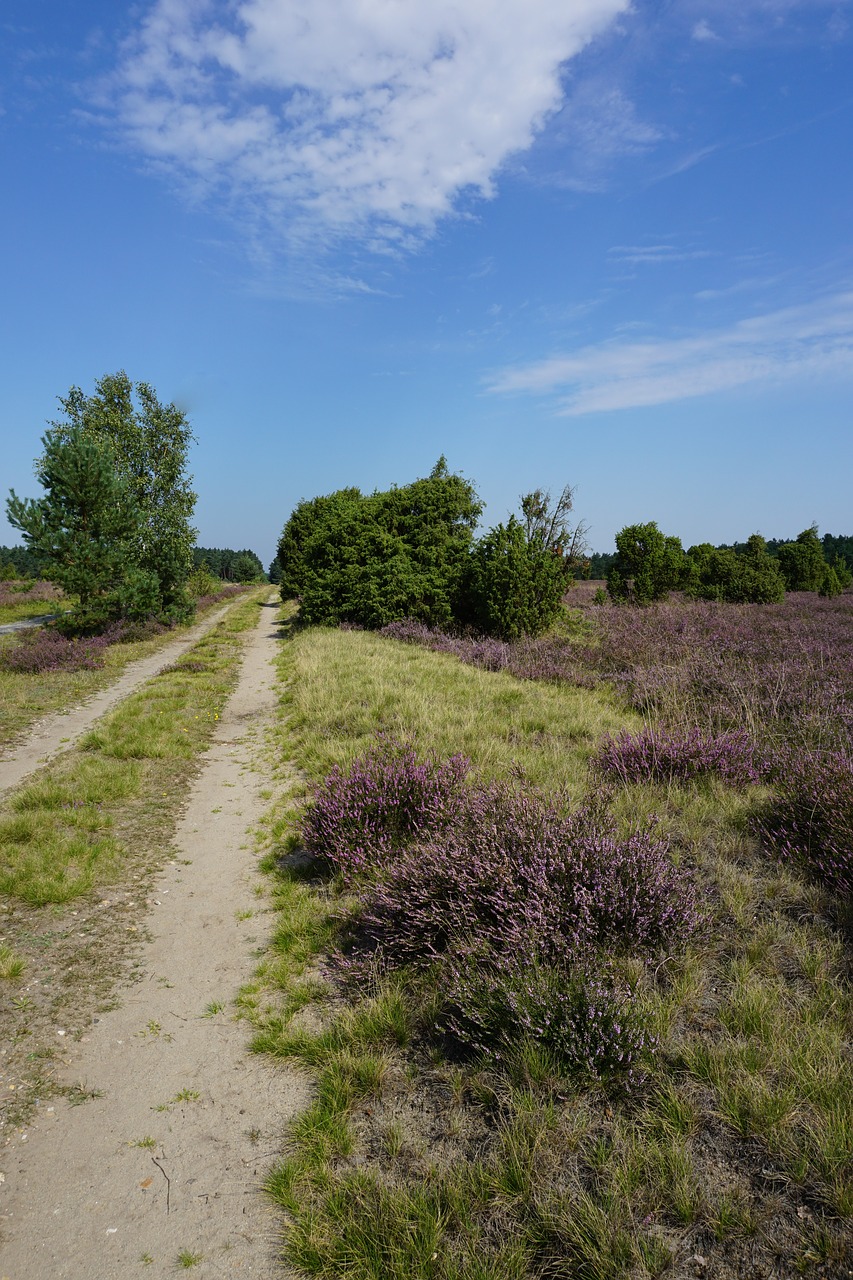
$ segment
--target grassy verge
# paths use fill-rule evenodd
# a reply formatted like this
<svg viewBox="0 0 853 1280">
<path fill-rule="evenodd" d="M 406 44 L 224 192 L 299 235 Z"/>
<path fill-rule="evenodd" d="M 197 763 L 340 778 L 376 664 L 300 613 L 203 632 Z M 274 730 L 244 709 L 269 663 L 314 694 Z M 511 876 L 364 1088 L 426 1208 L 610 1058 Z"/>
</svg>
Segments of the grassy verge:
<svg viewBox="0 0 853 1280">
<path fill-rule="evenodd" d="M 0 810 L 0 978 L 0 1039 L 7 1047 L 1 1059 L 7 1081 L 0 1102 L 6 1123 L 21 1122 L 35 1098 L 52 1092 L 50 1074 L 57 1024 L 70 1034 L 83 1028 L 95 1009 L 109 1002 L 116 975 L 126 966 L 128 947 L 140 933 L 140 918 L 148 885 L 166 856 L 179 809 L 238 674 L 238 662 L 248 628 L 254 627 L 266 588 L 241 599 L 188 653 L 108 714 L 83 741 L 10 796 Z"/>
<path fill-rule="evenodd" d="M 8 582 L 0 582 L 0 626 L 32 618 L 59 613 L 63 610 L 74 606 L 77 597 L 66 597 L 60 589 L 47 582 L 30 580 L 19 580 Z"/>
<path fill-rule="evenodd" d="M 187 627 L 167 631 L 150 639 L 111 646 L 105 650 L 103 668 L 96 670 L 42 672 L 36 675 L 4 670 L 0 665 L 0 747 L 12 742 L 43 716 L 72 707 L 114 682 L 129 663 L 153 654 L 191 629 Z M 0 637 L 0 651 L 17 643 L 17 636 L 11 634 Z M 52 610 L 44 605 L 37 612 L 48 613 Z M 196 622 L 206 616 L 206 611 L 199 614 Z M 214 604 L 211 609 L 222 607 Z"/>
<path fill-rule="evenodd" d="M 609 693 L 523 682 L 503 673 L 462 666 L 455 658 L 387 640 L 368 632 L 343 632 L 321 629 L 295 634 L 287 659 L 294 673 L 286 692 L 289 731 L 297 747 L 299 765 L 313 781 L 323 777 L 334 764 L 345 765 L 368 748 L 377 730 L 415 737 L 421 749 L 444 757 L 460 751 L 471 758 L 474 773 L 481 777 L 507 776 L 516 764 L 538 785 L 580 791 L 586 784 L 586 762 L 602 734 L 640 725 L 639 718 L 619 707 Z"/>
<path fill-rule="evenodd" d="M 848 1276 L 853 1183 L 853 1085 L 849 1049 L 853 1013 L 845 948 L 830 898 L 764 859 L 745 832 L 750 796 L 705 783 L 686 788 L 627 787 L 615 802 L 623 816 L 656 811 L 674 847 L 695 871 L 708 921 L 699 938 L 662 966 L 635 971 L 637 998 L 660 1043 L 642 1087 L 627 1095 L 567 1079 L 540 1046 L 522 1040 L 500 1063 L 461 1055 L 430 1032 L 430 985 L 410 973 L 375 977 L 356 998 L 344 998 L 317 961 L 333 940 L 346 900 L 298 854 L 286 797 L 266 828 L 280 921 L 274 945 L 244 1007 L 257 1024 L 256 1049 L 302 1065 L 316 1077 L 315 1102 L 292 1128 L 286 1155 L 270 1177 L 269 1190 L 287 1216 L 287 1260 L 311 1276 L 448 1280 L 525 1280 L 539 1276 L 599 1278 L 661 1275 Z M 413 736 L 423 752 L 465 751 L 480 778 L 504 777 L 515 760 L 542 787 L 583 789 L 588 752 L 601 733 L 634 723 L 608 697 L 565 688 L 525 684 L 364 634 L 314 631 L 296 632 L 283 648 L 280 671 L 286 684 L 277 750 L 313 780 L 364 751 L 376 727 Z"/>
</svg>

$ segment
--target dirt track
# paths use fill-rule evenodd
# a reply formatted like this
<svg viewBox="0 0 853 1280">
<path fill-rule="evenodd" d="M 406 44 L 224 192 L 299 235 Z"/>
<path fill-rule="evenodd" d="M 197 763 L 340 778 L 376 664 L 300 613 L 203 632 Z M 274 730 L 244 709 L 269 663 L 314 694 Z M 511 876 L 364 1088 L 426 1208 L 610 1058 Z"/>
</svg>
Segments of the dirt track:
<svg viewBox="0 0 853 1280">
<path fill-rule="evenodd" d="M 206 617 L 189 631 L 148 657 L 129 664 L 114 683 L 69 711 L 49 715 L 33 724 L 22 743 L 0 748 L 0 796 L 14 787 L 52 757 L 72 747 L 93 723 L 166 666 L 175 661 L 193 645 L 225 615 L 230 603 Z"/>
<path fill-rule="evenodd" d="M 259 762 L 262 731 L 274 709 L 275 610 L 266 606 L 247 646 L 238 684 L 225 711 L 175 837 L 174 859 L 158 877 L 146 925 L 152 939 L 142 947 L 140 979 L 123 993 L 121 1007 L 98 1017 L 79 1043 L 65 1044 L 60 1025 L 55 1032 L 65 1051 L 64 1077 L 98 1095 L 74 1108 L 62 1097 L 43 1105 L 34 1124 L 13 1134 L 0 1154 L 0 1280 L 116 1280 L 133 1275 L 174 1276 L 181 1251 L 201 1258 L 191 1271 L 197 1277 L 281 1277 L 286 1274 L 276 1260 L 278 1226 L 259 1185 L 278 1149 L 285 1121 L 308 1102 L 308 1084 L 302 1077 L 247 1054 L 247 1025 L 234 1020 L 232 1002 L 241 984 L 249 979 L 268 929 L 249 829 L 261 814 L 263 777 L 250 769 Z M 158 667 L 175 657 L 164 649 L 155 658 Z"/>
</svg>

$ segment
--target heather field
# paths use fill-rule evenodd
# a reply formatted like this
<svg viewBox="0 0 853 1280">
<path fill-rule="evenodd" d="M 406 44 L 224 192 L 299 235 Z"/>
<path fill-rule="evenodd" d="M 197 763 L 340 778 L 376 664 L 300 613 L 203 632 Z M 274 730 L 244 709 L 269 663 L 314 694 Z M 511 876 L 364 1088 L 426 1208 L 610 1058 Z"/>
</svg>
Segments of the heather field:
<svg viewBox="0 0 853 1280">
<path fill-rule="evenodd" d="M 851 1072 L 850 901 L 853 848 L 853 597 L 792 596 L 778 607 L 689 604 L 575 609 L 543 640 L 512 643 L 452 637 L 405 622 L 376 633 L 291 626 L 282 645 L 283 700 L 276 752 L 299 766 L 301 802 L 273 810 L 266 829 L 280 920 L 275 942 L 243 1004 L 257 1026 L 256 1048 L 307 1067 L 317 1080 L 314 1104 L 297 1120 L 268 1188 L 287 1214 L 286 1258 L 309 1275 L 444 1280 L 533 1280 L 539 1278 L 850 1276 L 853 1272 L 853 1076 Z"/>
</svg>

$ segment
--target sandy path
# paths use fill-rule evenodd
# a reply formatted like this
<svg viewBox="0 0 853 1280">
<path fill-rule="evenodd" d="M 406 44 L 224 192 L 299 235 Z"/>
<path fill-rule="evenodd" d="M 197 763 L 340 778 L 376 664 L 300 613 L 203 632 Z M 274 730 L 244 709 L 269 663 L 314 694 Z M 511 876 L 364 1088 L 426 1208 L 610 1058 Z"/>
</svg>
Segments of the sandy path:
<svg viewBox="0 0 853 1280">
<path fill-rule="evenodd" d="M 174 1277 L 182 1249 L 202 1257 L 191 1273 L 199 1277 L 284 1277 L 275 1256 L 278 1227 L 258 1185 L 281 1144 L 282 1127 L 308 1100 L 308 1085 L 300 1075 L 246 1054 L 248 1028 L 233 1018 L 232 999 L 254 970 L 256 948 L 264 943 L 268 927 L 248 829 L 263 811 L 262 776 L 248 769 L 259 757 L 263 728 L 274 709 L 275 609 L 262 607 L 258 629 L 249 639 L 241 673 L 176 834 L 174 861 L 164 869 L 153 890 L 139 981 L 123 993 L 122 1007 L 100 1016 L 79 1044 L 69 1044 L 64 1078 L 100 1095 L 73 1108 L 62 1099 L 44 1107 L 26 1133 L 14 1133 L 0 1153 L 0 1279 L 5 1280 L 117 1280 L 131 1276 Z M 223 1012 L 203 1016 L 214 1002 L 224 1004 Z"/>
<path fill-rule="evenodd" d="M 71 710 L 49 715 L 34 723 L 23 742 L 0 749 L 0 795 L 13 788 L 53 756 L 68 749 L 105 713 L 165 667 L 175 661 L 219 621 L 233 604 L 233 600 L 226 606 L 204 619 L 181 637 L 150 656 L 129 664 L 114 683 Z"/>
</svg>

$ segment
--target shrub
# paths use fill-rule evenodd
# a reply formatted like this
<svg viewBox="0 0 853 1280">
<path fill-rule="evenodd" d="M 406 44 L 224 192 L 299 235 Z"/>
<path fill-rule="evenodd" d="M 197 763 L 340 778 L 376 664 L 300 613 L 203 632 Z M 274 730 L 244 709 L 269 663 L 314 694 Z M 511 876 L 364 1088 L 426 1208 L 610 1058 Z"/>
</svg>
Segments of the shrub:
<svg viewBox="0 0 853 1280">
<path fill-rule="evenodd" d="M 609 737 L 604 740 L 593 763 L 598 772 L 618 778 L 624 783 L 646 781 L 685 782 L 701 776 L 713 774 L 734 785 L 745 785 L 758 782 L 766 772 L 767 765 L 759 759 L 754 746 L 745 731 L 732 731 L 719 734 L 703 734 L 699 727 L 680 732 L 647 728 L 634 735 L 624 732 L 615 738 Z"/>
<path fill-rule="evenodd" d="M 286 524 L 277 550 L 282 569 L 282 596 L 300 595 L 302 618 L 308 622 L 330 626 L 348 622 L 375 629 L 395 619 L 410 616 L 445 626 L 454 615 L 473 535 L 482 507 L 470 482 L 450 473 L 442 457 L 429 476 L 405 486 L 365 496 L 354 488 L 299 504 Z"/>
<path fill-rule="evenodd" d="M 778 559 L 787 589 L 791 591 L 819 591 L 824 576 L 826 564 L 823 547 L 818 535 L 817 526 L 812 526 L 799 534 L 794 542 L 786 543 L 778 548 Z"/>
<path fill-rule="evenodd" d="M 439 1017 L 439 1026 L 472 1050 L 502 1058 L 521 1038 L 530 1038 L 549 1048 L 565 1073 L 608 1084 L 617 1079 L 628 1085 L 634 1082 L 638 1059 L 655 1047 L 655 1039 L 644 1030 L 631 1008 L 630 996 L 580 971 L 567 976 L 540 964 L 494 963 L 494 958 L 473 953 L 448 963 L 441 978 L 446 1001 Z"/>
<path fill-rule="evenodd" d="M 831 890 L 849 899 L 853 896 L 853 761 L 848 753 L 794 750 L 781 754 L 776 771 L 777 797 L 765 815 L 755 823 L 757 832 L 776 855 L 803 868 Z"/>
<path fill-rule="evenodd" d="M 302 823 L 302 836 L 307 850 L 329 862 L 348 882 L 361 872 L 384 865 L 391 856 L 419 837 L 424 837 L 450 827 L 457 816 L 461 799 L 461 786 L 470 765 L 460 754 L 443 763 L 431 758 L 419 762 L 413 746 L 383 735 L 369 753 L 355 760 L 347 772 L 336 767 L 314 791 L 314 801 Z"/>
<path fill-rule="evenodd" d="M 698 923 L 695 896 L 689 876 L 672 865 L 665 842 L 655 837 L 652 825 L 620 838 L 612 819 L 596 804 L 563 816 L 553 802 L 535 792 L 496 785 L 468 789 L 464 808 L 457 808 L 455 826 L 414 844 L 389 866 L 381 880 L 361 889 L 360 944 L 379 951 L 393 964 L 427 964 L 444 952 L 471 945 L 509 956 L 534 958 L 560 966 L 601 949 L 650 951 L 679 943 Z"/>
<path fill-rule="evenodd" d="M 52 627 L 26 633 L 15 644 L 3 653 L 2 662 L 5 669 L 15 672 L 33 674 L 55 671 L 97 670 L 104 666 L 104 652 L 111 640 L 105 635 L 81 639 L 68 638 Z"/>
<path fill-rule="evenodd" d="M 472 554 L 464 616 L 485 634 L 513 640 L 525 635 L 538 635 L 554 622 L 560 611 L 562 598 L 571 580 L 562 557 L 538 541 L 529 541 L 521 524 L 513 515 L 506 525 L 499 524 L 477 543 Z"/>
<path fill-rule="evenodd" d="M 629 594 L 629 581 L 633 583 L 633 598 L 637 603 L 646 604 L 663 598 L 671 591 L 683 587 L 689 566 L 680 541 L 677 537 L 664 535 L 655 522 L 624 527 L 616 536 L 617 555 L 608 572 L 607 581 L 608 590 L 613 599 L 626 599 Z"/>
<path fill-rule="evenodd" d="M 189 596 L 195 600 L 212 595 L 221 588 L 222 584 L 219 578 L 212 573 L 205 562 L 195 567 L 189 577 L 186 585 Z"/>
<path fill-rule="evenodd" d="M 827 564 L 823 571 L 819 588 L 819 596 L 826 598 L 832 598 L 841 594 L 843 590 L 842 582 L 835 566 Z"/>
<path fill-rule="evenodd" d="M 785 585 L 777 560 L 768 553 L 766 542 L 759 534 L 752 534 L 742 552 L 731 548 L 716 548 L 707 543 L 691 547 L 688 553 L 689 565 L 686 588 L 691 595 L 704 599 L 735 603 L 778 603 L 784 599 Z"/>
</svg>

